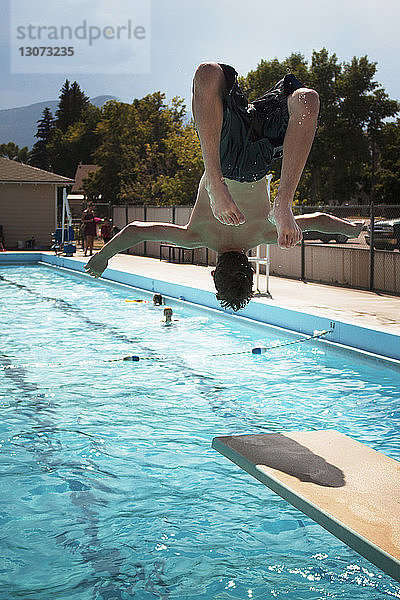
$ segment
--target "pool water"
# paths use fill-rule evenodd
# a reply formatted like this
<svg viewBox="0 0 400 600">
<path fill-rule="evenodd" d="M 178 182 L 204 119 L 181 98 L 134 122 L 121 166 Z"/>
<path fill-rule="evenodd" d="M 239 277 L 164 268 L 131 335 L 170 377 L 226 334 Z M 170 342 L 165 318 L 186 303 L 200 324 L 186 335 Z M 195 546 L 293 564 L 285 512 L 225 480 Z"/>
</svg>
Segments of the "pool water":
<svg viewBox="0 0 400 600">
<path fill-rule="evenodd" d="M 212 449 L 211 438 L 220 435 L 334 428 L 394 458 L 400 459 L 400 369 L 355 353 L 341 351 L 317 340 L 279 348 L 258 357 L 250 353 L 215 356 L 294 339 L 292 334 L 171 301 L 176 321 L 172 327 L 162 326 L 162 308 L 148 303 L 127 303 L 125 299 L 152 299 L 147 293 L 45 266 L 0 267 L 0 328 L 1 477 L 0 514 L 2 528 L 0 599 L 69 600 L 212 600 L 285 598 L 291 600 L 400 598 L 400 585 Z M 134 354 L 144 358 L 138 362 L 110 361 Z"/>
</svg>

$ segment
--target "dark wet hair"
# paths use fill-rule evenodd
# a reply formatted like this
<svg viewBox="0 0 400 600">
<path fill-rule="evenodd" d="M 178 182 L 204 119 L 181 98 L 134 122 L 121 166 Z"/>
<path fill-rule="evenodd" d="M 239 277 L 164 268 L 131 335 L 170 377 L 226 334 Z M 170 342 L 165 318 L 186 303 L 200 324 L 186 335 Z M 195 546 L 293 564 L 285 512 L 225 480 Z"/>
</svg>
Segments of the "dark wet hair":
<svg viewBox="0 0 400 600">
<path fill-rule="evenodd" d="M 163 302 L 162 295 L 158 293 L 155 293 L 153 297 L 153 301 L 154 305 L 162 305 Z"/>
<path fill-rule="evenodd" d="M 253 296 L 252 288 L 253 286 L 253 270 L 246 255 L 241 252 L 225 252 L 220 255 L 214 273 L 214 281 L 217 291 L 216 298 L 220 301 L 222 308 L 230 308 L 237 311 L 245 307 Z"/>
</svg>

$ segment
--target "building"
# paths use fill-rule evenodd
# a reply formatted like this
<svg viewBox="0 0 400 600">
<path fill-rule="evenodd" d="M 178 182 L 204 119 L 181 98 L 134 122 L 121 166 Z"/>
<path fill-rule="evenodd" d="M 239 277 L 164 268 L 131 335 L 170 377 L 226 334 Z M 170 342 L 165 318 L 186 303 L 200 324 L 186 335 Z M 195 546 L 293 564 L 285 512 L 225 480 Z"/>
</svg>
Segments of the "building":
<svg viewBox="0 0 400 600">
<path fill-rule="evenodd" d="M 68 187 L 75 183 L 72 179 L 6 158 L 0 157 L 0 234 L 2 229 L 6 249 L 24 248 L 27 240 L 35 237 L 35 247 L 42 249 L 48 249 L 51 245 L 52 234 L 57 226 L 58 189 Z"/>
<path fill-rule="evenodd" d="M 80 163 L 77 167 L 75 175 L 75 182 L 67 197 L 71 212 L 74 218 L 80 218 L 82 212 L 86 207 L 86 196 L 83 187 L 83 183 L 90 173 L 94 173 L 100 168 L 96 165 L 84 164 Z"/>
</svg>

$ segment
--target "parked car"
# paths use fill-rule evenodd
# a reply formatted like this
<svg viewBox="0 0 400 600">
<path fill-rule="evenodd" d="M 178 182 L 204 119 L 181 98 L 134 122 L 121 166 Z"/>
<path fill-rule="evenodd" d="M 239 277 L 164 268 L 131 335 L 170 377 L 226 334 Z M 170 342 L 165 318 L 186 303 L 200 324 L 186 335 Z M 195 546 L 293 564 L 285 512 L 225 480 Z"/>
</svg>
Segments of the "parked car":
<svg viewBox="0 0 400 600">
<path fill-rule="evenodd" d="M 304 240 L 319 240 L 324 243 L 329 243 L 330 241 L 334 241 L 337 243 L 346 243 L 350 239 L 346 236 L 341 234 L 328 234 L 315 231 L 306 231 L 308 232 L 303 232 L 303 236 Z"/>
<path fill-rule="evenodd" d="M 374 226 L 374 249 L 391 250 L 400 249 L 400 218 L 395 219 L 385 220 L 379 221 L 375 221 Z M 370 246 L 371 227 L 368 225 L 365 239 L 366 243 Z"/>
</svg>

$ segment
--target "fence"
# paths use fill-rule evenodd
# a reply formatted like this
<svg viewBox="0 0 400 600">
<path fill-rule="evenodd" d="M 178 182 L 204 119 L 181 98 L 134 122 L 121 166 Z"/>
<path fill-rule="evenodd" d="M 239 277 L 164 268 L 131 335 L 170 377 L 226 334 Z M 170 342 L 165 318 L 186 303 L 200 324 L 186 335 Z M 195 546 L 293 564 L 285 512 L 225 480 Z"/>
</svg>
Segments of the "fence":
<svg viewBox="0 0 400 600">
<path fill-rule="evenodd" d="M 113 219 L 113 224 L 120 228 L 124 227 L 129 223 L 133 221 L 156 222 L 163 222 L 184 225 L 188 222 L 192 207 L 190 206 L 158 206 L 117 205 L 112 207 Z M 160 255 L 160 242 L 142 242 L 127 252 L 141 256 L 146 256 L 158 258 Z M 217 260 L 217 253 L 205 248 L 199 248 L 194 250 L 194 263 L 202 265 L 215 265 Z"/>
<path fill-rule="evenodd" d="M 270 273 L 274 275 L 302 280 L 384 292 L 394 294 L 400 294 L 400 205 L 371 205 L 358 206 L 308 206 L 294 207 L 294 214 L 304 214 L 318 211 L 353 220 L 366 220 L 365 229 L 356 243 L 350 240 L 346 243 L 321 243 L 317 240 L 313 241 L 307 239 L 307 234 L 301 244 L 285 251 L 272 244 L 270 248 Z M 182 225 L 187 223 L 192 207 L 188 206 L 165 206 L 161 207 L 128 205 L 118 205 L 112 207 L 113 224 L 121 228 L 133 221 L 150 221 L 174 223 Z M 160 242 L 143 242 L 129 251 L 134 254 L 158 258 L 160 254 Z M 217 253 L 201 248 L 195 250 L 194 264 L 216 265 Z M 394 219 L 392 234 L 382 231 L 381 221 Z M 261 247 L 261 256 L 265 256 L 265 248 Z M 371 240 L 369 246 L 365 241 L 365 237 Z M 395 249 L 391 250 L 383 249 L 390 246 Z M 188 252 L 187 260 L 192 259 Z"/>
</svg>

